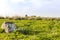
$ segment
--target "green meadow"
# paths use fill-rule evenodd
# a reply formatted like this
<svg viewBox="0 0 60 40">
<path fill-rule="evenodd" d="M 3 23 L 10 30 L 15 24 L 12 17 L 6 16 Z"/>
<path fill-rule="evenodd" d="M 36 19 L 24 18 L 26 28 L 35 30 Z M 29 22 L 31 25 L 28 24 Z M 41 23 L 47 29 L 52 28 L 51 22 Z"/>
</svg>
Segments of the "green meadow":
<svg viewBox="0 0 60 40">
<path fill-rule="evenodd" d="M 0 40 L 60 40 L 60 21 L 58 20 L 12 20 L 4 19 L 0 19 Z M 15 23 L 16 25 L 17 26 L 15 31 L 10 33 L 5 33 L 5 32 L 2 28 L 1 30 L 1 26 L 4 21 L 11 21 Z"/>
</svg>

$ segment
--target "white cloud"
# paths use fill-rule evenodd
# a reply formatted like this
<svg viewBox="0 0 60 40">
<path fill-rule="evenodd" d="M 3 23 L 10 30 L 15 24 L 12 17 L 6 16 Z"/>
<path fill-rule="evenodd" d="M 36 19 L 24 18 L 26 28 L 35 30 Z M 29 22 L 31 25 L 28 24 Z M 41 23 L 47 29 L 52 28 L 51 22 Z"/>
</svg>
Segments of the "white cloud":
<svg viewBox="0 0 60 40">
<path fill-rule="evenodd" d="M 9 0 L 14 3 L 24 2 L 24 0 Z"/>
<path fill-rule="evenodd" d="M 41 0 L 9 0 L 13 3 L 21 3 L 26 4 L 31 3 L 33 7 L 34 6 L 41 6 Z"/>
<path fill-rule="evenodd" d="M 9 16 L 9 13 L 11 15 L 13 11 L 12 9 L 8 4 L 8 0 L 0 0 L 0 17 L 1 15 L 4 16 Z"/>
<path fill-rule="evenodd" d="M 33 5 L 32 6 L 38 7 L 39 6 L 40 8 L 41 4 L 41 1 L 37 0 L 31 0 L 31 2 Z"/>
<path fill-rule="evenodd" d="M 3 16 L 9 16 L 10 15 L 11 16 L 11 15 L 16 15 L 17 14 L 17 15 L 24 15 L 25 13 L 30 13 L 31 14 L 31 13 L 34 13 L 35 14 L 35 13 L 41 13 L 42 12 L 45 15 L 46 13 L 48 14 L 47 12 L 49 8 L 51 13 L 52 13 L 51 10 L 53 11 L 53 14 L 55 12 L 57 13 L 57 11 L 59 11 L 60 9 L 59 8 L 60 8 L 60 1 L 59 0 L 11 0 L 9 1 L 11 5 L 8 4 L 8 0 L 0 0 L 0 15 L 3 15 Z M 13 9 L 13 7 L 17 5 L 17 7 L 15 7 L 15 9 Z M 46 11 L 46 13 L 45 14 L 43 12 Z M 22 3 L 21 5 L 20 3 Z M 31 3 L 30 5 L 29 3 Z M 14 4 L 14 6 L 12 6 Z M 19 6 L 21 6 L 21 8 Z M 54 8 L 54 10 L 52 10 Z M 57 9 L 57 11 L 55 11 Z M 20 12 L 20 10 L 22 11 Z M 12 6 L 12 9 L 11 6 Z M 41 9 L 41 12 L 40 12 Z M 15 4 L 17 4 L 15 5 Z M 23 4 L 23 6 L 22 5 Z M 24 5 L 24 4 L 26 4 Z M 22 13 L 20 14 L 20 13 Z M 37 15 L 39 15 L 37 14 Z M 12 3 L 11 3 L 12 2 Z M 19 3 L 19 4 L 18 4 Z M 20 8 L 20 9 L 19 8 Z M 51 9 L 50 8 L 51 8 Z M 15 10 L 16 9 L 16 10 Z M 40 14 L 41 15 L 41 14 Z M 50 14 L 49 15 L 50 15 Z"/>
</svg>

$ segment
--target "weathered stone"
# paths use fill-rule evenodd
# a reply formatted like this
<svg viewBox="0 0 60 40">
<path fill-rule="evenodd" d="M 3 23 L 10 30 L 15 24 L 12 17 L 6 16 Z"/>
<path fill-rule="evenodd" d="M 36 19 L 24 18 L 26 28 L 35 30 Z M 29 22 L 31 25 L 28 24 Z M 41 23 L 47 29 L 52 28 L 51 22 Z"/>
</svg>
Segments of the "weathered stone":
<svg viewBox="0 0 60 40">
<path fill-rule="evenodd" d="M 1 28 L 5 30 L 6 33 L 12 32 L 16 29 L 16 25 L 12 22 L 4 22 L 1 27 Z"/>
</svg>

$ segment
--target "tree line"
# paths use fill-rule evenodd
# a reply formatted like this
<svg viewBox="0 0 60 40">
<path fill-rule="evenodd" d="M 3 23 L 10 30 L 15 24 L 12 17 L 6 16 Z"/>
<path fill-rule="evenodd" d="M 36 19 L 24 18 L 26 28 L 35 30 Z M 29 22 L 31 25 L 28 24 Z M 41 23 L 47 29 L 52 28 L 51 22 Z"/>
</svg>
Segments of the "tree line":
<svg viewBox="0 0 60 40">
<path fill-rule="evenodd" d="M 14 16 L 10 17 L 8 16 L 4 17 L 0 16 L 0 19 L 5 19 L 16 20 L 60 20 L 60 18 L 53 17 L 55 18 L 51 17 L 46 17 L 34 16 L 36 15 L 31 16 L 25 15 L 24 17 L 18 16 Z"/>
</svg>

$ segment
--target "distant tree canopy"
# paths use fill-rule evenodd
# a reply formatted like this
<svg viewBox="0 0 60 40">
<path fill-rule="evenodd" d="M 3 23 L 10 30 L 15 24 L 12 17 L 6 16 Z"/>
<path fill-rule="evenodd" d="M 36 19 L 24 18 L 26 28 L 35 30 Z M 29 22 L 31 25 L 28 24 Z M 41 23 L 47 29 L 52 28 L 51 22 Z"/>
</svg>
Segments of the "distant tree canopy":
<svg viewBox="0 0 60 40">
<path fill-rule="evenodd" d="M 8 16 L 4 17 L 0 16 L 0 19 L 6 19 L 17 20 L 60 20 L 60 18 L 56 18 L 48 17 L 43 17 L 32 15 L 34 16 L 28 16 L 26 13 L 25 17 L 18 16 L 14 16 L 10 17 Z"/>
<path fill-rule="evenodd" d="M 0 16 L 0 19 L 4 19 L 4 17 Z"/>
</svg>

